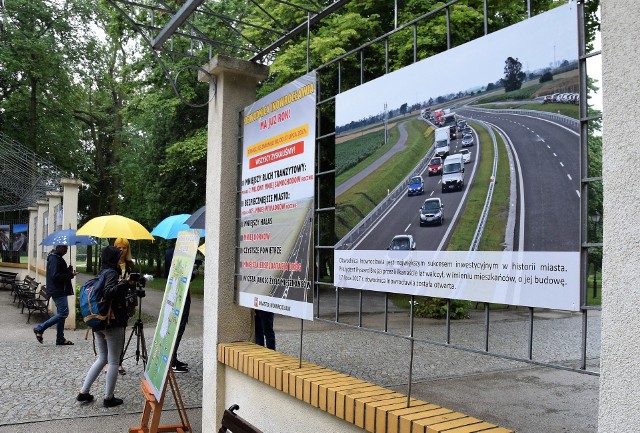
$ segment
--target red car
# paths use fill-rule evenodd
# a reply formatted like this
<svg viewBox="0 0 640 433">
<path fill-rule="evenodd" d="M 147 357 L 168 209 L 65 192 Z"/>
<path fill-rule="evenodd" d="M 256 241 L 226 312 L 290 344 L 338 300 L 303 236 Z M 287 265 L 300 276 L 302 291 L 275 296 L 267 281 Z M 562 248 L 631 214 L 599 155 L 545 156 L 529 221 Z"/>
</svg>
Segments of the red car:
<svg viewBox="0 0 640 433">
<path fill-rule="evenodd" d="M 429 163 L 428 170 L 428 176 L 437 175 L 441 175 L 442 173 L 442 158 L 438 157 L 433 157 Z"/>
</svg>

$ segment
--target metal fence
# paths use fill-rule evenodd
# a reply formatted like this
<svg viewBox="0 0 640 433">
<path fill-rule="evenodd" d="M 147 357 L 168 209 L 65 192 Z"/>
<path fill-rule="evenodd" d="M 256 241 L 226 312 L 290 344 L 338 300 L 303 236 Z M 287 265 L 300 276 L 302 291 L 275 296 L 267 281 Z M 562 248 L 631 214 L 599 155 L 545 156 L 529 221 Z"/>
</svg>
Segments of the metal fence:
<svg viewBox="0 0 640 433">
<path fill-rule="evenodd" d="M 452 339 L 451 300 L 447 300 L 446 317 L 443 321 L 443 338 L 414 335 L 416 297 L 409 298 L 409 323 L 407 333 L 391 329 L 388 325 L 393 308 L 391 301 L 395 296 L 389 293 L 383 294 L 381 302 L 377 293 L 335 287 L 330 276 L 326 276 L 325 267 L 331 268 L 333 249 L 347 249 L 356 243 L 405 191 L 405 182 L 398 186 L 341 240 L 335 239 L 334 225 L 335 205 L 335 171 L 332 163 L 325 163 L 334 155 L 335 135 L 334 117 L 336 97 L 346 86 L 342 82 L 365 83 L 365 65 L 367 60 L 367 48 L 373 44 L 385 44 L 385 72 L 389 73 L 389 39 L 403 30 L 413 29 L 414 53 L 413 62 L 417 62 L 417 26 L 424 20 L 435 19 L 444 16 L 447 23 L 447 49 L 451 48 L 450 8 L 459 2 L 454 0 L 427 14 L 397 28 L 392 31 L 317 68 L 319 96 L 318 100 L 317 143 L 318 160 L 316 172 L 317 192 L 315 214 L 315 249 L 316 277 L 314 282 L 315 296 L 315 320 L 387 335 L 410 341 L 410 353 L 407 374 L 411 386 L 414 343 L 418 342 L 563 370 L 598 376 L 599 340 L 593 349 L 588 347 L 588 342 L 593 340 L 588 325 L 594 317 L 588 317 L 589 311 L 599 310 L 599 306 L 586 305 L 586 291 L 590 249 L 602 249 L 601 232 L 591 233 L 588 216 L 588 188 L 601 181 L 601 177 L 588 174 L 589 149 L 588 144 L 589 122 L 599 121 L 601 114 L 587 116 L 587 81 L 585 64 L 588 58 L 600 54 L 599 50 L 587 53 L 583 3 L 577 3 L 580 28 L 579 36 L 580 114 L 580 121 L 560 114 L 526 110 L 490 110 L 494 113 L 507 113 L 541 117 L 581 131 L 582 158 L 581 231 L 581 283 L 582 302 L 580 335 L 576 350 L 579 359 L 567 360 L 549 360 L 543 355 L 534 356 L 534 333 L 536 320 L 545 318 L 545 310 L 524 307 L 527 316 L 522 350 L 517 353 L 504 353 L 490 344 L 492 323 L 490 304 L 483 304 L 484 332 L 471 342 L 457 342 Z M 383 326 L 366 326 L 365 316 L 370 313 L 383 314 Z M 350 76 L 344 63 L 349 59 L 359 62 L 359 71 L 350 71 Z M 354 300 L 355 310 L 344 311 L 344 297 Z M 481 219 L 473 242 L 476 248 L 485 220 Z M 421 170 L 434 149 L 412 171 Z M 491 186 L 485 204 L 485 216 L 491 201 Z M 488 27 L 485 1 L 485 35 Z M 374 297 L 380 302 L 367 304 Z M 531 17 L 531 6 L 527 1 L 528 10 Z"/>
</svg>

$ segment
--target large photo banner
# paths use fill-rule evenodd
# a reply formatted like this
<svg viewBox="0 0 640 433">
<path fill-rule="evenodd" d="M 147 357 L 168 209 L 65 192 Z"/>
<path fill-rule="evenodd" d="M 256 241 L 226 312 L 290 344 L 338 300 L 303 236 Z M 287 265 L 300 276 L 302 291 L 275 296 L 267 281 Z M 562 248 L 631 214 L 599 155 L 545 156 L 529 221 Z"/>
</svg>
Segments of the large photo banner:
<svg viewBox="0 0 640 433">
<path fill-rule="evenodd" d="M 578 112 L 579 91 L 577 13 L 575 1 L 411 65 L 337 95 L 336 100 L 336 242 L 334 266 L 334 283 L 340 287 L 577 311 L 580 307 L 580 165 L 581 157 Z"/>
<path fill-rule="evenodd" d="M 242 153 L 241 227 L 238 243 L 240 249 L 237 281 L 239 304 L 243 306 L 309 320 L 313 319 L 312 261 L 315 151 L 316 89 L 315 73 L 310 73 L 285 86 L 245 108 Z"/>
<path fill-rule="evenodd" d="M 155 331 L 152 345 L 150 349 L 144 375 L 156 398 L 159 402 L 164 388 L 176 341 L 177 332 L 182 317 L 184 302 L 188 292 L 195 259 L 199 243 L 201 230 L 186 230 L 179 233 L 175 246 L 175 250 Z"/>
</svg>

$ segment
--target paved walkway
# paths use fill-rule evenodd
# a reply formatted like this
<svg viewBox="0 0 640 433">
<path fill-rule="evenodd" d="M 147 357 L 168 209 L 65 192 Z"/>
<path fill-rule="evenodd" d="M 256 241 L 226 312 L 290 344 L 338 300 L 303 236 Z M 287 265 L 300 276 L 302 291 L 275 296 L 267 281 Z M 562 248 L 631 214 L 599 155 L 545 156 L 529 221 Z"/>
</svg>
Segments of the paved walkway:
<svg viewBox="0 0 640 433">
<path fill-rule="evenodd" d="M 55 345 L 55 329 L 47 330 L 42 346 L 36 342 L 31 328 L 43 317 L 32 317 L 32 324 L 26 324 L 26 314 L 20 314 L 8 292 L 0 291 L 0 372 L 0 432 L 49 432 L 94 430 L 104 432 L 121 432 L 139 424 L 143 401 L 139 388 L 142 375 L 142 361 L 137 365 L 130 347 L 124 365 L 128 373 L 117 380 L 116 395 L 126 402 L 120 407 L 105 409 L 100 401 L 82 406 L 74 400 L 84 376 L 94 357 L 91 339 L 85 340 L 85 331 L 67 331 L 66 336 L 76 344 L 66 347 Z M 522 432 L 597 432 L 598 377 L 525 364 L 416 342 L 414 350 L 412 396 L 450 408 Z M 406 340 L 318 321 L 305 322 L 302 349 L 304 359 L 404 392 L 408 391 L 409 344 Z M 541 311 L 535 324 L 534 358 L 576 366 L 579 358 L 581 315 Z M 194 432 L 201 432 L 202 356 L 202 300 L 194 297 L 188 326 L 180 348 L 179 358 L 189 363 L 192 371 L 177 378 Z M 490 348 L 506 354 L 526 355 L 527 313 L 523 308 L 492 313 Z M 451 336 L 452 342 L 482 348 L 484 323 L 482 311 L 475 311 L 472 319 L 454 323 Z M 300 320 L 276 316 L 277 350 L 297 357 L 300 349 Z M 588 345 L 590 369 L 598 369 L 600 324 L 599 312 L 590 312 Z M 434 341 L 444 341 L 445 331 L 442 321 L 415 319 L 414 335 Z M 389 329 L 403 335 L 409 335 L 409 322 L 406 312 L 394 308 L 389 315 Z M 359 318 L 353 312 L 358 303 L 358 297 L 341 296 L 341 320 L 356 326 Z M 162 292 L 148 290 L 142 304 L 143 312 L 156 316 L 162 299 Z M 366 313 L 362 318 L 363 326 L 382 328 L 382 314 Z M 382 298 L 371 295 L 363 302 L 375 311 L 382 305 Z M 323 299 L 321 314 L 331 320 L 335 318 L 330 302 Z M 167 410 L 162 417 L 162 424 L 176 422 L 176 410 Z M 91 392 L 100 397 L 105 383 L 99 378 Z M 145 333 L 151 339 L 156 322 L 146 324 Z M 169 397 L 165 406 L 170 409 L 175 406 Z"/>
</svg>

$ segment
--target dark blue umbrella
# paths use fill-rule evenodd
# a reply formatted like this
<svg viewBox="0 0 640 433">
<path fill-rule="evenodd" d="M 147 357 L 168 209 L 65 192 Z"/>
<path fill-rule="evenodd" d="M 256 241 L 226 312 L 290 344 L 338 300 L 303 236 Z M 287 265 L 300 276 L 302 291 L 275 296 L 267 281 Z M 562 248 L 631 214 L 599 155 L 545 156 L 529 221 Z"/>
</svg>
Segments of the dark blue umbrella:
<svg viewBox="0 0 640 433">
<path fill-rule="evenodd" d="M 202 207 L 192 214 L 185 222 L 190 228 L 195 229 L 205 229 L 205 216 L 206 206 L 202 206 Z"/>
<path fill-rule="evenodd" d="M 76 235 L 76 229 L 63 229 L 50 234 L 41 241 L 40 245 L 50 246 L 61 245 L 73 246 L 76 245 L 96 245 L 97 241 L 91 236 Z"/>
<path fill-rule="evenodd" d="M 188 214 L 180 214 L 178 215 L 173 215 L 166 218 L 156 225 L 156 227 L 150 232 L 154 236 L 161 237 L 167 239 L 176 239 L 180 231 L 189 230 L 192 228 L 184 222 L 191 216 Z M 204 235 L 204 231 L 202 229 L 200 236 Z"/>
</svg>

